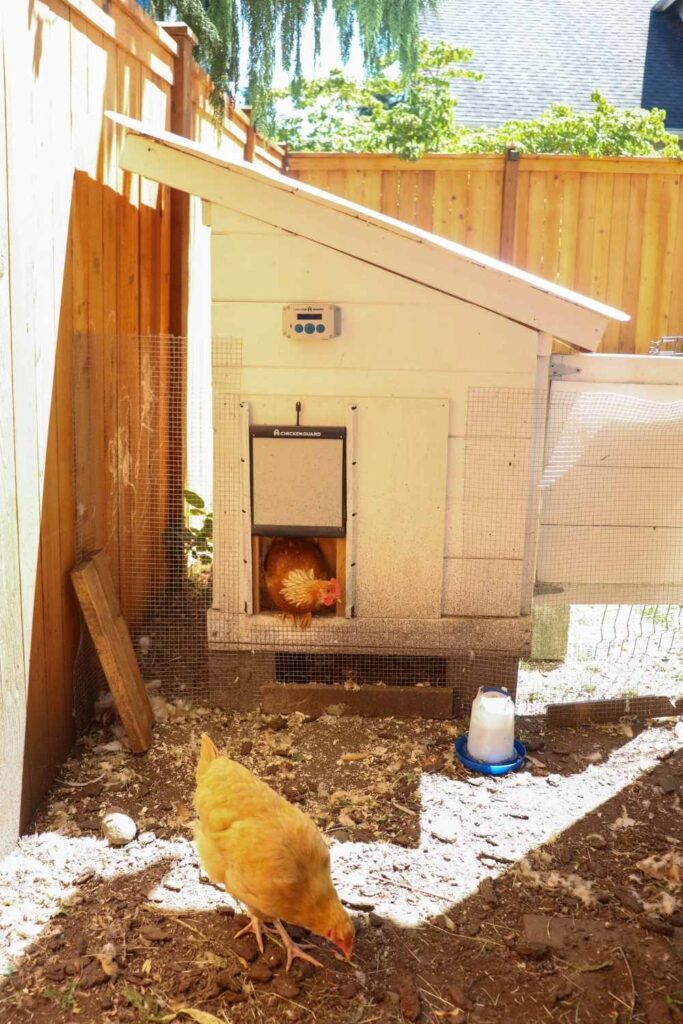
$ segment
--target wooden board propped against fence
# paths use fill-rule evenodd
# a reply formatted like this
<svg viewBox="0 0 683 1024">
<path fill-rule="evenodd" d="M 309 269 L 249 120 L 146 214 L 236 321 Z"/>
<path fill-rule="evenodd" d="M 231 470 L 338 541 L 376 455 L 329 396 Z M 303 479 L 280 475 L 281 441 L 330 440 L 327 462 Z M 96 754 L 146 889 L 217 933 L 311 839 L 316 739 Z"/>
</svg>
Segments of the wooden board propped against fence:
<svg viewBox="0 0 683 1024">
<path fill-rule="evenodd" d="M 144 753 L 151 744 L 154 715 L 138 666 L 128 630 L 122 615 L 110 570 L 104 552 L 98 552 L 95 556 L 72 571 L 71 577 L 89 631 L 133 752 Z"/>
</svg>

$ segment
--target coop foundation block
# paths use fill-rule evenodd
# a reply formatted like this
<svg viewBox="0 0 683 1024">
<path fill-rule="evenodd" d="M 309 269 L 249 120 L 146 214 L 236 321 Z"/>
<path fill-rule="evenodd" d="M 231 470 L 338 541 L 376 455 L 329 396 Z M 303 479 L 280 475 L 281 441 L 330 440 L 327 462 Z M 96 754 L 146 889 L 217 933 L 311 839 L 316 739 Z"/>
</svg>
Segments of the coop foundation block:
<svg viewBox="0 0 683 1024">
<path fill-rule="evenodd" d="M 236 652 L 210 651 L 209 656 L 209 705 L 232 710 L 252 710 L 257 708 L 261 701 L 261 692 L 264 681 L 276 679 L 275 655 L 258 652 Z"/>
<path fill-rule="evenodd" d="M 449 657 L 447 663 L 447 683 L 454 691 L 454 704 L 456 717 L 469 715 L 472 703 L 481 685 L 488 685 L 506 688 L 514 701 L 516 696 L 519 660 L 518 655 L 504 655 L 478 651 L 476 655 L 461 655 Z"/>
<path fill-rule="evenodd" d="M 565 662 L 567 652 L 570 621 L 570 605 L 547 605 L 534 603 L 532 614 L 532 641 L 531 660 L 542 662 Z"/>
<path fill-rule="evenodd" d="M 267 712 L 287 715 L 297 711 L 316 716 L 328 712 L 331 707 L 339 715 L 357 715 L 363 717 L 385 717 L 408 718 L 449 719 L 453 717 L 453 691 L 448 687 L 392 686 L 364 685 L 357 689 L 349 689 L 339 686 L 311 683 L 307 684 L 274 684 L 264 686 L 262 690 L 262 709 Z"/>
</svg>

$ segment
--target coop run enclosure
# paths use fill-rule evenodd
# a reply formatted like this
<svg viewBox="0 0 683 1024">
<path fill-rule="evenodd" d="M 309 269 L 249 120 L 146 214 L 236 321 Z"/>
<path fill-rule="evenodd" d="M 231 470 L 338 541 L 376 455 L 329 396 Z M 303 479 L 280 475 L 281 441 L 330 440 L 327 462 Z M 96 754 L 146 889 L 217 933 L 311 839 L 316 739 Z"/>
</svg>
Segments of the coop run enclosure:
<svg viewBox="0 0 683 1024">
<path fill-rule="evenodd" d="M 106 546 L 144 677 L 171 698 L 231 707 L 255 706 L 272 684 L 320 684 L 329 688 L 329 705 L 351 705 L 361 690 L 400 688 L 407 701 L 394 707 L 401 714 L 425 713 L 424 691 L 455 694 L 455 711 L 464 711 L 480 682 L 516 687 L 519 710 L 540 713 L 548 703 L 605 700 L 593 714 L 606 717 L 640 697 L 651 700 L 639 710 L 667 711 L 655 696 L 673 702 L 683 689 L 682 548 L 680 540 L 683 457 L 683 385 L 587 381 L 587 376 L 620 376 L 618 364 L 601 357 L 558 357 L 554 364 L 541 443 L 531 443 L 531 425 L 545 407 L 533 389 L 469 388 L 459 448 L 460 472 L 447 489 L 444 519 L 453 505 L 464 510 L 456 540 L 444 533 L 444 562 L 459 553 L 463 590 L 477 606 L 444 605 L 455 629 L 446 647 L 432 621 L 408 631 L 400 619 L 393 626 L 381 615 L 363 625 L 363 646 L 335 631 L 353 614 L 360 594 L 350 588 L 343 559 L 358 559 L 350 520 L 355 510 L 353 475 L 339 488 L 340 459 L 351 469 L 359 457 L 353 405 L 349 407 L 341 449 L 322 461 L 338 483 L 325 522 L 295 523 L 319 545 L 329 574 L 340 579 L 342 602 L 319 613 L 305 631 L 280 619 L 264 587 L 263 561 L 271 539 L 265 494 L 256 493 L 251 514 L 252 477 L 265 469 L 253 457 L 254 439 L 264 433 L 250 424 L 241 342 L 216 338 L 189 360 L 189 380 L 181 369 L 187 349 L 185 338 L 117 339 L 142 351 L 139 401 L 119 403 L 120 416 L 111 452 L 106 490 L 117 511 L 118 531 Z M 529 506 L 539 508 L 536 564 L 529 616 L 504 615 L 521 602 L 523 580 L 515 583 L 505 562 L 523 560 Z M 84 728 L 102 679 L 85 632 L 76 671 L 78 722 Z M 268 482 L 287 485 L 283 507 L 292 512 L 295 480 L 282 479 L 283 466 L 307 476 L 311 463 L 290 464 L 276 452 Z M 96 365 L 89 354 L 103 339 L 80 335 L 73 350 L 81 366 Z M 683 378 L 683 361 L 648 363 L 651 377 Z M 87 555 L 88 507 L 80 506 L 81 555 Z M 216 510 L 233 529 L 229 543 L 216 520 Z M 491 649 L 491 634 L 508 640 L 508 650 Z M 187 420 L 175 414 L 187 387 Z M 419 551 L 407 553 L 417 567 L 409 582 L 418 578 Z M 347 529 L 329 523 L 340 510 Z M 242 615 L 224 616 L 225 607 L 242 608 Z M 299 420 L 307 419 L 309 403 L 302 401 Z M 453 600 L 442 581 L 442 601 Z M 75 451 L 76 467 L 88 453 Z M 289 411 L 296 431 L 296 406 Z"/>
<path fill-rule="evenodd" d="M 300 183 L 237 161 L 221 159 L 180 138 L 117 117 L 127 133 L 121 166 L 201 198 L 211 264 L 210 335 L 197 332 L 185 342 L 141 339 L 140 391 L 128 405 L 121 395 L 104 497 L 122 503 L 115 554 L 122 597 L 147 678 L 161 678 L 168 690 L 233 708 L 306 709 L 337 705 L 371 714 L 449 714 L 466 708 L 481 683 L 516 687 L 520 661 L 565 662 L 564 670 L 523 673 L 528 705 L 545 703 L 589 694 L 624 700 L 674 686 L 680 649 L 683 362 L 675 356 L 615 357 L 593 355 L 608 322 L 624 314 L 474 252 Z M 279 537 L 291 545 L 284 575 L 274 572 Z M 575 355 L 552 357 L 552 338 L 563 341 Z M 86 526 L 95 510 L 79 501 L 79 514 Z M 636 692 L 626 666 L 640 665 Z"/>
</svg>

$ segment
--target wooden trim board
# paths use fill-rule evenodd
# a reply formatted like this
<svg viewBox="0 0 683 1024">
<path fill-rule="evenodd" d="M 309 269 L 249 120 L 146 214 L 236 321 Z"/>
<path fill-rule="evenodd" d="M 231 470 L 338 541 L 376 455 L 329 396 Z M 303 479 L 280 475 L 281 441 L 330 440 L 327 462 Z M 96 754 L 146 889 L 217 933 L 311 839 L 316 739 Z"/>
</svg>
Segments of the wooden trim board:
<svg viewBox="0 0 683 1024">
<path fill-rule="evenodd" d="M 133 752 L 142 753 L 150 748 L 154 718 L 152 708 L 142 680 L 128 630 L 122 615 L 110 570 L 104 552 L 98 552 L 95 556 L 72 571 L 71 578 L 89 631 Z"/>
<path fill-rule="evenodd" d="M 640 719 L 674 716 L 683 713 L 683 701 L 680 699 L 675 702 L 666 696 L 645 696 L 632 698 L 622 698 L 548 705 L 546 709 L 546 719 L 548 727 L 569 727 L 592 723 L 597 724 L 619 720 L 624 717 Z"/>
<path fill-rule="evenodd" d="M 359 715 L 365 717 L 379 717 L 449 719 L 453 717 L 453 690 L 449 687 L 423 687 L 401 686 L 388 687 L 368 685 L 356 690 L 348 690 L 342 687 L 320 684 L 269 684 L 261 690 L 261 705 L 263 710 L 270 713 L 290 714 L 296 711 L 317 715 L 324 714 L 331 707 L 340 709 L 342 715 Z"/>
<path fill-rule="evenodd" d="M 392 652 L 420 655 L 431 654 L 446 656 L 460 651 L 495 652 L 524 657 L 531 651 L 531 617 L 485 617 L 449 616 L 425 620 L 382 618 L 368 619 L 325 616 L 314 616 L 310 628 L 294 635 L 283 627 L 281 641 L 278 637 L 278 617 L 272 613 L 251 616 L 227 613 L 221 609 L 211 608 L 207 612 L 208 644 L 211 651 L 261 651 L 265 652 L 296 651 L 303 653 L 331 653 L 335 651 L 386 654 L 386 638 L 391 636 Z"/>
</svg>

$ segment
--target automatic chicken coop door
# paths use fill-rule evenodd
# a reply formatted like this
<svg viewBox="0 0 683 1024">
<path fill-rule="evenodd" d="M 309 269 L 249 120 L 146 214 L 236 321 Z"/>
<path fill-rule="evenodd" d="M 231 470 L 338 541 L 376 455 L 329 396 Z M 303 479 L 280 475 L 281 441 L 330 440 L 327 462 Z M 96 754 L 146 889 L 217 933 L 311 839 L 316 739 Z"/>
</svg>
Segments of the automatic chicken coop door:
<svg viewBox="0 0 683 1024">
<path fill-rule="evenodd" d="M 329 574 L 339 579 L 344 597 L 346 517 L 346 427 L 269 426 L 253 425 L 249 429 L 251 478 L 252 540 L 252 606 L 255 613 L 265 610 L 262 574 L 263 560 L 271 539 L 277 536 L 309 538 L 317 543 L 327 564 Z M 337 615 L 345 615 L 344 602 L 338 606 Z"/>
<path fill-rule="evenodd" d="M 252 426 L 250 432 L 252 478 L 252 533 L 258 536 L 344 537 L 345 531 L 345 428 L 274 426 Z"/>
</svg>

